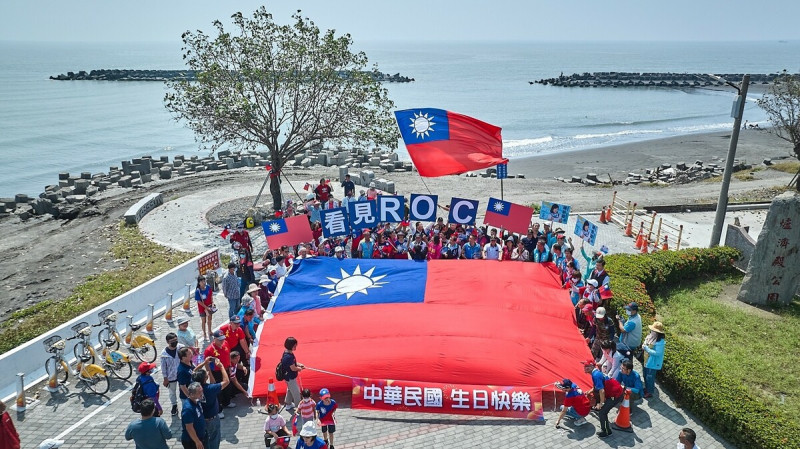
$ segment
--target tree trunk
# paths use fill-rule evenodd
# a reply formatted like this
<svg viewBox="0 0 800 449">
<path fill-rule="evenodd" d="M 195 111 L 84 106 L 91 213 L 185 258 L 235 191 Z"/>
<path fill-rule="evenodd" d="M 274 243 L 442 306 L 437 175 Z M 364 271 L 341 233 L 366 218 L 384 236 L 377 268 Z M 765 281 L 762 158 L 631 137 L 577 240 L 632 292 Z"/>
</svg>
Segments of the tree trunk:
<svg viewBox="0 0 800 449">
<path fill-rule="evenodd" d="M 283 165 L 283 161 L 280 157 L 277 151 L 273 150 L 271 153 L 271 162 L 272 169 L 269 174 L 270 178 L 270 190 L 273 200 L 273 205 L 274 211 L 282 210 L 283 206 L 282 192 L 280 187 L 281 177 L 281 172 Z"/>
</svg>

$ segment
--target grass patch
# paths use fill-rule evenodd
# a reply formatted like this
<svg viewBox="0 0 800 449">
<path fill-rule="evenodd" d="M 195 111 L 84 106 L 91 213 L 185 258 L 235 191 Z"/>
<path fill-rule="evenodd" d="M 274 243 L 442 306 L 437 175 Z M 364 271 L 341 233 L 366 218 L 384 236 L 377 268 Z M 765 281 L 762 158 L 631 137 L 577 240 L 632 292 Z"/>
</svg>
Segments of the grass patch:
<svg viewBox="0 0 800 449">
<path fill-rule="evenodd" d="M 142 236 L 137 226 L 126 226 L 121 221 L 117 234 L 113 238 L 113 242 L 110 252 L 115 259 L 125 259 L 125 266 L 119 269 L 91 276 L 75 288 L 72 294 L 64 300 L 47 300 L 25 309 L 16 312 L 0 326 L 0 355 L 134 288 L 195 256 L 195 254 L 173 250 L 154 243 Z"/>
<path fill-rule="evenodd" d="M 774 163 L 768 168 L 775 170 L 792 174 L 796 174 L 800 169 L 800 161 L 786 161 L 782 162 Z"/>
<path fill-rule="evenodd" d="M 782 410 L 793 416 L 800 414 L 800 366 L 796 362 L 796 353 L 800 343 L 797 330 L 800 326 L 800 304 L 796 301 L 789 306 L 776 310 L 773 316 L 765 316 L 761 310 L 728 302 L 720 298 L 726 286 L 741 285 L 741 275 L 725 275 L 706 279 L 697 279 L 653 297 L 660 317 L 671 333 L 679 335 L 707 357 L 708 361 L 765 403 Z"/>
</svg>

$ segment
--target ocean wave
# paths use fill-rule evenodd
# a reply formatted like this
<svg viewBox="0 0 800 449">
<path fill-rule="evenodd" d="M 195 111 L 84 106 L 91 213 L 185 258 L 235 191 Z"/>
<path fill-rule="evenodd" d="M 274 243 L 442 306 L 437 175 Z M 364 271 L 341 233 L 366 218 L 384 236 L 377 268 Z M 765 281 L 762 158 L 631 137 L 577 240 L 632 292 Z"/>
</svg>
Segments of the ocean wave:
<svg viewBox="0 0 800 449">
<path fill-rule="evenodd" d="M 732 123 L 726 122 L 724 123 L 719 123 L 695 125 L 671 127 L 667 130 L 672 133 L 685 134 L 714 131 L 729 130 L 732 128 Z"/>
<path fill-rule="evenodd" d="M 525 146 L 538 145 L 554 141 L 552 136 L 545 136 L 547 137 L 525 139 L 513 140 L 504 140 L 503 143 L 504 148 L 511 148 Z"/>
<path fill-rule="evenodd" d="M 663 130 L 624 130 L 620 131 L 608 133 L 588 134 L 579 134 L 573 137 L 575 139 L 580 140 L 613 137 L 632 135 L 645 134 L 654 134 L 663 133 Z"/>
</svg>

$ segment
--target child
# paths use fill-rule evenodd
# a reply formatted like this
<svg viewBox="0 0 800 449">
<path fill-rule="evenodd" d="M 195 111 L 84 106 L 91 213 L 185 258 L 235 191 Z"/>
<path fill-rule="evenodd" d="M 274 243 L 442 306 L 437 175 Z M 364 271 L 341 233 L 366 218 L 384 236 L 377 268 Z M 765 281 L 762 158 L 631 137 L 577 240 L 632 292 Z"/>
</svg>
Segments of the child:
<svg viewBox="0 0 800 449">
<path fill-rule="evenodd" d="M 289 443 L 289 438 L 283 438 L 289 436 L 288 430 L 286 426 L 286 421 L 279 413 L 277 404 L 269 404 L 267 409 L 269 415 L 266 419 L 264 425 L 265 444 L 267 448 L 280 447 L 284 449 L 288 447 Z"/>
<path fill-rule="evenodd" d="M 327 388 L 323 388 L 320 392 L 320 402 L 316 403 L 317 419 L 318 423 L 321 427 L 322 432 L 325 443 L 329 445 L 329 449 L 334 449 L 334 434 L 336 430 L 335 424 L 336 423 L 334 414 L 338 407 L 335 401 L 331 399 L 329 391 Z"/>
<path fill-rule="evenodd" d="M 316 402 L 311 397 L 311 392 L 307 387 L 301 391 L 302 399 L 297 407 L 297 418 L 296 429 L 302 429 L 306 422 L 316 422 Z"/>
</svg>

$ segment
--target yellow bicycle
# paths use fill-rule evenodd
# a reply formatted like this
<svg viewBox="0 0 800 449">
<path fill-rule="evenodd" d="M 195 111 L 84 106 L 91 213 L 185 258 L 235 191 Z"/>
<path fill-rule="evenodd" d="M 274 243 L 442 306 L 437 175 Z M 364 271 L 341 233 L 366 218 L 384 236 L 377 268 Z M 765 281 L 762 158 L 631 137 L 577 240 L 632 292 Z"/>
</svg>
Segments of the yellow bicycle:
<svg viewBox="0 0 800 449">
<path fill-rule="evenodd" d="M 100 360 L 103 367 L 113 376 L 123 380 L 130 378 L 132 374 L 132 366 L 129 355 L 112 349 L 101 340 L 100 344 L 104 346 L 100 356 Z M 78 360 L 85 358 L 93 363 L 98 355 L 90 340 L 91 334 L 91 327 L 99 327 L 101 324 L 91 326 L 86 322 L 81 322 L 71 327 L 79 339 L 74 348 L 74 354 Z"/>
<path fill-rule="evenodd" d="M 109 391 L 110 384 L 106 371 L 100 366 L 90 363 L 91 358 L 84 356 L 79 357 L 75 371 L 71 370 L 69 365 L 64 358 L 64 350 L 66 345 L 66 341 L 80 338 L 77 335 L 66 340 L 57 335 L 53 335 L 43 342 L 48 352 L 53 354 L 45 363 L 45 368 L 47 373 L 50 378 L 54 378 L 63 385 L 71 374 L 88 388 L 95 394 L 102 395 Z"/>
<path fill-rule="evenodd" d="M 147 362 L 151 363 L 155 361 L 158 355 L 154 340 L 144 335 L 137 335 L 136 333 L 143 325 L 132 324 L 130 334 L 126 335 L 125 340 L 126 345 L 136 358 L 143 362 Z M 106 347 L 114 350 L 118 350 L 123 339 L 117 330 L 116 325 L 118 314 L 127 312 L 124 310 L 116 312 L 111 309 L 106 309 L 98 313 L 100 320 L 100 325 L 105 326 L 99 332 L 98 337 L 101 343 Z"/>
</svg>

